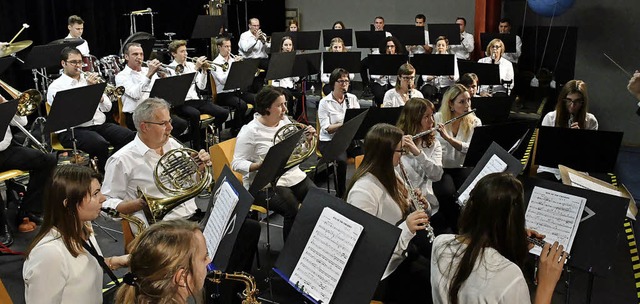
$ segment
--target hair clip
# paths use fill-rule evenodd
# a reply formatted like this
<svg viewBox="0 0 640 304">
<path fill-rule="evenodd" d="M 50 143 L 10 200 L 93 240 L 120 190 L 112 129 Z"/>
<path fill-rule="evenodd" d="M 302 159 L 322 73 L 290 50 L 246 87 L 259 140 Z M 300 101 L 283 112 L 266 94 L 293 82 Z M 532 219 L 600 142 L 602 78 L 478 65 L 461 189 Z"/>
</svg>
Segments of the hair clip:
<svg viewBox="0 0 640 304">
<path fill-rule="evenodd" d="M 134 274 L 130 272 L 128 272 L 128 273 L 124 275 L 123 280 L 124 283 L 128 285 L 133 286 L 135 285 L 138 279 L 137 275 Z"/>
</svg>

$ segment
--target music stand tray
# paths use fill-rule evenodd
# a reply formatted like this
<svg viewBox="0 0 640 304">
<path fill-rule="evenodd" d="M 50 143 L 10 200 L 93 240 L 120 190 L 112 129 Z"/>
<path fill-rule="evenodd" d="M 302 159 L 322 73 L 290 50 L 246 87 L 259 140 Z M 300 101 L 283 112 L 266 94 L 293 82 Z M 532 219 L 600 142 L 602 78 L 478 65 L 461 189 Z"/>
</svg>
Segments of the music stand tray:
<svg viewBox="0 0 640 304">
<path fill-rule="evenodd" d="M 323 154 L 323 158 L 325 162 L 330 162 L 338 159 L 339 155 L 345 151 L 346 151 L 367 114 L 364 112 L 351 119 L 347 121 L 337 130 L 332 139 L 328 144 Z"/>
<path fill-rule="evenodd" d="M 265 79 L 268 80 L 280 79 L 292 76 L 293 68 L 295 61 L 296 54 L 293 52 L 281 52 L 277 53 L 272 53 L 269 61 L 269 65 Z"/>
<path fill-rule="evenodd" d="M 364 139 L 366 135 L 370 128 L 379 123 L 385 123 L 393 125 L 396 125 L 403 107 L 382 108 L 372 107 L 368 109 L 366 116 L 360 126 L 353 139 Z M 347 122 L 355 117 L 361 113 L 362 109 L 347 109 L 345 116 L 345 122 Z"/>
<path fill-rule="evenodd" d="M 355 33 L 356 39 L 356 43 L 358 48 L 370 48 L 379 49 L 380 45 L 385 39 L 386 35 L 384 31 L 356 31 Z"/>
<path fill-rule="evenodd" d="M 225 83 L 224 90 L 239 90 L 243 91 L 247 89 L 253 82 L 254 76 L 258 69 L 259 59 L 242 59 L 244 60 L 234 62 L 230 65 L 229 74 Z"/>
<path fill-rule="evenodd" d="M 445 36 L 449 41 L 449 45 L 460 45 L 461 43 L 460 28 L 458 24 L 454 23 L 452 24 L 429 24 L 427 25 L 429 33 L 430 44 L 435 45 L 437 38 L 441 36 Z"/>
<path fill-rule="evenodd" d="M 412 24 L 386 24 L 384 29 L 390 33 L 405 45 L 423 45 L 427 44 L 425 40 L 424 26 L 419 27 Z"/>
<path fill-rule="evenodd" d="M 408 61 L 408 55 L 399 55 L 377 54 L 368 55 L 369 62 L 369 66 L 370 74 L 375 75 L 397 75 L 400 66 Z"/>
<path fill-rule="evenodd" d="M 196 72 L 156 79 L 149 95 L 151 97 L 163 98 L 173 106 L 179 106 L 183 104 L 194 79 Z"/>
<path fill-rule="evenodd" d="M 106 86 L 106 83 L 97 83 L 99 84 L 90 85 L 57 92 L 52 103 L 44 129 L 45 134 L 74 127 L 91 120 L 93 118 Z"/>
<path fill-rule="evenodd" d="M 216 37 L 219 33 L 220 28 L 224 27 L 225 19 L 221 16 L 198 15 L 191 35 L 191 39 L 208 38 Z"/>
<path fill-rule="evenodd" d="M 22 67 L 22 69 L 33 69 L 53 67 L 58 67 L 60 64 L 60 58 L 62 50 L 66 47 L 74 47 L 79 45 L 83 42 L 78 43 L 77 40 L 73 42 L 64 42 L 60 44 L 54 44 L 42 45 L 34 46 L 31 50 L 25 61 L 25 63 Z"/>
<path fill-rule="evenodd" d="M 519 121 L 517 122 L 513 122 L 490 125 L 485 125 L 474 128 L 474 132 L 469 145 L 469 150 L 467 151 L 464 163 L 464 167 L 474 167 L 482 157 L 490 146 L 495 142 L 505 150 L 509 150 L 523 137 L 525 133 L 531 133 L 530 131 L 536 126 L 530 121 Z"/>
<path fill-rule="evenodd" d="M 507 122 L 510 113 L 512 104 L 515 98 L 511 96 L 505 96 L 503 97 L 473 97 L 471 103 L 476 110 L 475 115 L 480 118 L 483 124 L 484 125 Z"/>
<path fill-rule="evenodd" d="M 500 75 L 499 70 L 499 65 L 495 64 L 491 64 L 481 63 L 471 61 L 463 60 L 458 60 L 458 65 L 459 75 L 463 75 L 466 73 L 474 73 L 478 76 L 479 80 L 478 85 L 500 85 L 501 83 Z"/>
<path fill-rule="evenodd" d="M 451 54 L 414 54 L 413 57 L 410 57 L 410 62 L 416 70 L 416 74 L 421 75 L 432 75 L 436 76 L 447 75 L 455 75 L 455 55 Z"/>
<path fill-rule="evenodd" d="M 511 33 L 507 34 L 497 33 L 481 33 L 481 50 L 486 50 L 488 43 L 494 39 L 500 39 L 503 43 L 505 47 L 505 53 L 516 53 L 516 35 Z"/>
<path fill-rule="evenodd" d="M 302 54 L 296 54 L 293 69 L 292 75 L 295 77 L 305 77 L 310 75 L 314 75 L 320 73 L 321 53 L 306 53 Z"/>
</svg>

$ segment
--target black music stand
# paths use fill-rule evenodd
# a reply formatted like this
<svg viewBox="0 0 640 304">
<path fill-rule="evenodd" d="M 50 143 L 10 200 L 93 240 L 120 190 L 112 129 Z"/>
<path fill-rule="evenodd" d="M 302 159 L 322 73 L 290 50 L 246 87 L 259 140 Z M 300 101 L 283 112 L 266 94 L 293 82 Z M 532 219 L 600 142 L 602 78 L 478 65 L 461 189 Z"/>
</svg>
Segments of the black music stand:
<svg viewBox="0 0 640 304">
<path fill-rule="evenodd" d="M 272 53 L 269 61 L 269 65 L 265 79 L 265 80 L 269 80 L 280 79 L 292 76 L 293 68 L 295 61 L 296 54 L 293 52 L 279 52 L 277 53 Z"/>
<path fill-rule="evenodd" d="M 13 118 L 16 113 L 18 104 L 18 100 L 11 100 L 0 104 L 0 141 L 4 140 L 5 134 L 6 136 L 6 131 Z"/>
<path fill-rule="evenodd" d="M 458 65 L 459 75 L 463 75 L 467 73 L 474 73 L 478 76 L 479 80 L 478 85 L 498 85 L 502 84 L 501 82 L 499 70 L 499 65 L 495 64 L 485 63 L 480 63 L 471 61 L 463 60 L 458 60 Z"/>
<path fill-rule="evenodd" d="M 314 75 L 320 73 L 321 53 L 305 53 L 303 54 L 296 54 L 294 63 L 293 68 L 293 77 L 306 77 L 310 75 Z"/>
<path fill-rule="evenodd" d="M 180 75 L 156 79 L 149 95 L 151 97 L 161 98 L 170 103 L 172 107 L 182 105 L 185 103 L 185 99 L 192 84 L 196 73 L 195 72 Z"/>
<path fill-rule="evenodd" d="M 339 68 L 343 68 L 348 71 L 353 72 L 360 71 L 361 65 L 360 56 L 361 58 L 361 52 L 322 52 L 323 60 L 322 62 L 323 66 L 322 71 L 325 73 L 331 73 L 334 69 Z"/>
<path fill-rule="evenodd" d="M 246 91 L 248 87 L 252 84 L 253 80 L 255 74 L 258 69 L 259 59 L 242 59 L 244 60 L 234 62 L 230 65 L 229 74 L 225 83 L 224 90 Z"/>
<path fill-rule="evenodd" d="M 381 42 L 385 40 L 386 35 L 385 31 L 356 31 L 355 33 L 356 39 L 356 43 L 358 48 L 369 48 L 378 49 Z"/>
<path fill-rule="evenodd" d="M 537 139 L 535 164 L 556 168 L 561 164 L 579 171 L 603 173 L 607 173 L 614 172 L 619 150 L 624 132 L 601 131 L 550 127 L 540 126 Z"/>
<path fill-rule="evenodd" d="M 489 125 L 485 125 L 474 128 L 473 135 L 471 139 L 464 163 L 464 167 L 474 167 L 483 156 L 487 150 L 494 142 L 507 151 L 517 151 L 517 147 L 513 149 L 515 145 L 520 145 L 527 134 L 530 136 L 535 125 L 535 121 L 519 121 Z M 520 160 L 520 155 L 513 155 Z"/>
<path fill-rule="evenodd" d="M 455 75 L 455 55 L 449 54 L 415 54 L 409 58 L 410 62 L 416 70 L 416 74 L 421 75 L 432 75 L 436 76 L 449 75 Z"/>
<path fill-rule="evenodd" d="M 481 33 L 481 50 L 486 50 L 488 44 L 494 39 L 500 39 L 503 43 L 505 47 L 504 53 L 516 53 L 516 34 L 508 33 Z"/>
<path fill-rule="evenodd" d="M 281 52 L 281 44 L 282 38 L 287 36 L 291 37 L 294 49 L 295 50 L 319 50 L 320 31 L 301 31 L 299 32 L 276 32 L 272 34 L 272 40 L 270 52 L 273 54 L 276 53 Z"/>
<path fill-rule="evenodd" d="M 458 24 L 454 23 L 455 24 L 429 24 L 427 25 L 429 32 L 429 38 L 430 42 L 428 43 L 435 45 L 438 37 L 442 36 L 446 37 L 449 41 L 449 45 L 457 45 L 461 44 L 461 37 L 460 28 Z"/>
<path fill-rule="evenodd" d="M 400 66 L 408 61 L 408 55 L 399 55 L 377 54 L 368 54 L 369 64 L 369 70 L 371 75 L 397 75 Z"/>
<path fill-rule="evenodd" d="M 379 123 L 385 123 L 393 125 L 396 125 L 398 119 L 403 108 L 403 106 L 399 107 L 385 108 L 372 107 L 368 109 L 366 116 L 355 134 L 354 139 L 364 139 L 366 135 L 370 128 Z M 354 118 L 367 109 L 347 109 L 344 121 L 347 122 Z"/>
<path fill-rule="evenodd" d="M 0 75 L 2 75 L 9 67 L 14 61 L 16 58 L 11 56 L 7 56 L 9 57 L 0 58 Z"/>
<path fill-rule="evenodd" d="M 353 46 L 353 29 L 341 29 L 339 30 L 329 29 L 322 30 L 323 42 L 323 47 L 330 47 L 331 41 L 332 39 L 337 37 L 342 39 L 345 47 L 349 46 Z"/>
<path fill-rule="evenodd" d="M 66 47 L 74 47 L 80 45 L 75 43 L 69 43 L 53 44 L 34 46 L 28 55 L 24 65 L 23 64 L 22 69 L 37 69 L 42 68 L 55 67 L 59 66 L 61 61 L 60 57 L 62 50 Z"/>
<path fill-rule="evenodd" d="M 202 15 L 198 15 L 191 35 L 191 39 L 206 39 L 218 36 L 220 33 L 220 29 L 224 27 L 225 19 L 221 16 Z"/>
<path fill-rule="evenodd" d="M 495 96 L 493 97 L 472 97 L 472 105 L 476 110 L 475 115 L 482 120 L 483 125 L 486 125 L 506 122 L 510 114 L 511 108 L 515 98 L 514 96 Z"/>
<path fill-rule="evenodd" d="M 290 234 L 275 264 L 274 271 L 300 292 L 304 294 L 304 290 L 289 279 L 324 208 L 329 208 L 341 214 L 363 226 L 363 230 L 338 283 L 330 303 L 369 303 L 382 276 L 395 247 L 401 231 L 396 227 L 349 204 L 316 188 L 311 188 L 308 193 L 296 217 Z"/>
<path fill-rule="evenodd" d="M 389 32 L 400 41 L 404 45 L 421 45 L 429 44 L 425 40 L 424 26 L 416 26 L 413 24 L 385 24 L 385 31 Z"/>
<path fill-rule="evenodd" d="M 66 90 L 57 92 L 52 103 L 45 128 L 45 132 L 49 133 L 67 129 L 71 129 L 73 136 L 73 131 L 74 127 L 91 120 L 93 118 L 106 86 L 106 83 L 100 83 Z M 74 151 L 75 149 L 75 137 L 74 140 Z"/>
</svg>

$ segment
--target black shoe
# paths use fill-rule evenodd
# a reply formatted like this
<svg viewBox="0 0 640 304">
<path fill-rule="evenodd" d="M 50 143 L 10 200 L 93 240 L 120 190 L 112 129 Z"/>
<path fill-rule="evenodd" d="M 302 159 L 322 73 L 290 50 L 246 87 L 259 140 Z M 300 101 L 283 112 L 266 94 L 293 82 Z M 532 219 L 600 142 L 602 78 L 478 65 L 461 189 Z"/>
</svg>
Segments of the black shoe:
<svg viewBox="0 0 640 304">
<path fill-rule="evenodd" d="M 18 223 L 21 222 L 24 217 L 28 217 L 30 221 L 35 222 L 38 226 L 42 225 L 43 221 L 43 217 L 39 214 L 34 213 L 30 211 L 21 211 L 23 212 L 19 212 L 18 221 Z"/>
<path fill-rule="evenodd" d="M 8 225 L 4 224 L 3 224 L 1 225 L 0 226 L 0 241 L 4 246 L 8 247 L 12 245 L 14 241 L 13 237 L 9 229 Z"/>
</svg>

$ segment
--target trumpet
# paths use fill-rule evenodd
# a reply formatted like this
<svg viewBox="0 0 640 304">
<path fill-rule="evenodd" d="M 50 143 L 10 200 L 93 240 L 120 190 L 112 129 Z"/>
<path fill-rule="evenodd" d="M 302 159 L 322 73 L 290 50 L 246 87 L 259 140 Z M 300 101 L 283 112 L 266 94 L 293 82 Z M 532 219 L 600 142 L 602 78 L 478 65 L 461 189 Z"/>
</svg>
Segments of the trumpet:
<svg viewBox="0 0 640 304">
<path fill-rule="evenodd" d="M 413 206 L 416 211 L 423 211 L 430 215 L 431 211 L 430 205 L 425 209 L 424 205 L 420 201 L 407 175 L 404 167 L 401 161 L 399 165 L 402 177 L 406 184 L 408 192 L 408 198 L 410 202 Z M 435 237 L 434 231 L 431 225 L 427 222 L 425 229 L 427 236 L 429 242 L 432 243 L 434 241 Z"/>
<path fill-rule="evenodd" d="M 258 35 L 258 40 L 260 40 L 264 43 L 269 43 L 270 41 L 270 37 L 269 37 L 263 32 L 259 29 L 257 33 Z"/>
<path fill-rule="evenodd" d="M 413 135 L 412 139 L 414 140 L 423 136 L 430 134 L 438 129 L 435 127 L 428 130 L 418 133 L 415 135 Z M 442 124 L 445 125 L 445 126 L 463 117 L 475 112 L 476 110 L 477 109 L 472 109 L 472 110 L 461 115 L 453 118 Z"/>
<path fill-rule="evenodd" d="M 165 64 L 161 63 L 160 67 L 158 69 L 157 73 L 171 74 L 170 73 L 170 71 L 174 71 L 177 74 L 182 74 L 184 71 L 184 66 L 182 65 L 172 66 Z M 148 68 L 150 61 L 146 61 L 141 63 L 144 67 L 146 65 Z"/>
<path fill-rule="evenodd" d="M 111 101 L 115 101 L 119 98 L 125 93 L 125 89 L 122 85 L 117 87 L 107 82 L 107 86 L 105 88 L 104 93 Z M 77 70 L 82 73 L 82 74 L 85 78 L 89 77 L 90 73 L 83 71 L 80 69 Z M 98 76 L 97 78 L 97 82 L 100 83 L 104 83 L 105 81 L 104 79 Z"/>
<path fill-rule="evenodd" d="M 217 67 L 221 68 L 223 72 L 227 72 L 229 68 L 229 64 L 230 63 L 226 62 L 223 64 L 218 64 L 214 62 L 206 59 L 202 66 L 203 70 L 209 70 L 213 72 L 217 71 Z M 195 63 L 197 60 L 197 58 L 190 57 L 186 57 L 186 59 L 191 61 Z"/>
</svg>

